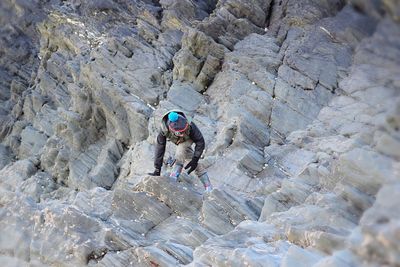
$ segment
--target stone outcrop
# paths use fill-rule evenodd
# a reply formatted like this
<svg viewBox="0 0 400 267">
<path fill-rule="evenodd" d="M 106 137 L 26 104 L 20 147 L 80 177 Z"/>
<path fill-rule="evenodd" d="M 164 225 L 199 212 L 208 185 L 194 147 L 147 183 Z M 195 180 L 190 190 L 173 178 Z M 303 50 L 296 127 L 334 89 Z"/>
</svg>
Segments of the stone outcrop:
<svg viewBox="0 0 400 267">
<path fill-rule="evenodd" d="M 396 197 L 400 191 L 400 46 L 399 3 L 389 0 L 262 1 L 258 0 L 184 1 L 179 0 L 145 1 L 5 1 L 0 4 L 0 266 L 358 266 L 399 266 L 399 201 Z M 176 107 L 187 113 L 201 130 L 207 143 L 202 159 L 215 189 L 206 194 L 198 178 L 184 173 L 177 183 L 168 178 L 171 168 L 164 164 L 161 177 L 147 176 L 153 169 L 154 144 L 161 114 Z M 175 146 L 168 143 L 165 159 L 174 155 Z"/>
</svg>

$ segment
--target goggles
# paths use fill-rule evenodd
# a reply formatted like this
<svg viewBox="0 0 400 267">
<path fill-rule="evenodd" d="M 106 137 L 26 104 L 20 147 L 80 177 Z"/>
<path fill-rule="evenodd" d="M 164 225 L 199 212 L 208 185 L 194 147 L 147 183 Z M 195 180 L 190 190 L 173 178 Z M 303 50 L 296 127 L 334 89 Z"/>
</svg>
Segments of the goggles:
<svg viewBox="0 0 400 267">
<path fill-rule="evenodd" d="M 184 136 L 187 129 L 188 129 L 189 125 L 187 121 L 183 116 L 179 115 L 177 120 L 173 122 L 169 121 L 168 125 L 170 132 L 174 134 L 176 136 L 180 137 Z"/>
</svg>

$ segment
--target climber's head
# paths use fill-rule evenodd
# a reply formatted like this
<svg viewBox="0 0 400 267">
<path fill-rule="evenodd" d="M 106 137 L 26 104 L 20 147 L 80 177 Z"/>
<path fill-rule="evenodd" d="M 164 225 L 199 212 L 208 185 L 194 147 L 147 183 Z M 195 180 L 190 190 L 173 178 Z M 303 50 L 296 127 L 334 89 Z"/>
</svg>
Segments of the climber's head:
<svg viewBox="0 0 400 267">
<path fill-rule="evenodd" d="M 168 115 L 168 125 L 170 132 L 179 137 L 184 136 L 185 133 L 188 128 L 189 125 L 187 119 L 181 115 L 175 112 L 170 112 Z"/>
</svg>

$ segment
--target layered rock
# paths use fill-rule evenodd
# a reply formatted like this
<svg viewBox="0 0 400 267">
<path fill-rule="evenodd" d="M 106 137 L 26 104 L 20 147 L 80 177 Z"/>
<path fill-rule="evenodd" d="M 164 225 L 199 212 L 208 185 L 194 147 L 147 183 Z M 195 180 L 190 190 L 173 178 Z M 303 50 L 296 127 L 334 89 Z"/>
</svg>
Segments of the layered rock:
<svg viewBox="0 0 400 267">
<path fill-rule="evenodd" d="M 397 25 L 384 19 L 379 25 L 375 34 L 361 43 L 356 52 L 350 75 L 341 82 L 339 86 L 346 94 L 333 99 L 328 106 L 321 110 L 317 120 L 308 126 L 306 131 L 293 132 L 287 140 L 303 150 L 307 149 L 315 154 L 317 160 L 308 164 L 303 171 L 291 179 L 291 183 L 282 183 L 279 191 L 271 194 L 266 198 L 261 219 L 280 226 L 284 222 L 286 234 L 289 240 L 301 246 L 313 247 L 333 255 L 330 259 L 324 258 L 315 262 L 316 266 L 339 266 L 355 264 L 359 265 L 366 254 L 364 249 L 370 248 L 375 241 L 361 243 L 369 237 L 374 240 L 369 229 L 373 229 L 375 224 L 373 218 L 366 222 L 364 218 L 369 214 L 382 218 L 374 209 L 378 205 L 374 198 L 381 199 L 381 191 L 388 190 L 385 184 L 397 185 L 398 160 L 396 156 L 376 147 L 376 139 L 387 138 L 385 127 L 389 121 L 393 121 L 393 107 L 398 106 L 398 93 L 396 87 L 397 68 L 391 66 L 392 60 L 375 54 L 373 47 L 385 47 L 390 51 L 393 47 L 391 42 L 381 43 L 389 29 L 396 31 Z M 392 242 L 389 237 L 386 259 L 381 258 L 382 254 L 368 261 L 377 265 L 388 264 L 397 265 L 390 249 Z M 360 75 L 365 75 L 367 70 L 372 71 L 367 83 L 361 84 Z M 397 213 L 387 205 L 383 210 L 391 218 Z M 388 224 L 386 229 L 391 229 L 391 219 L 383 220 Z M 375 92 L 379 92 L 380 97 L 371 97 Z M 294 191 L 293 183 L 301 184 Z M 306 220 L 299 225 L 299 216 Z M 347 252 L 332 253 L 336 250 L 343 250 Z M 390 87 L 386 81 L 394 81 Z M 390 136 L 398 135 L 392 131 Z M 388 101 L 380 106 L 381 101 Z M 295 196 L 301 196 L 297 201 Z M 298 218 L 291 223 L 292 218 Z"/>
<path fill-rule="evenodd" d="M 0 97 L 0 264 L 6 266 L 365 266 L 399 265 L 398 181 L 400 154 L 399 43 L 398 4 L 394 1 L 138 1 L 111 1 L 5 1 L 1 2 Z M 153 169 L 153 147 L 161 115 L 171 108 L 183 109 L 203 131 L 207 146 L 202 160 L 216 189 L 205 195 L 201 183 L 194 175 L 183 174 L 178 183 L 168 179 L 169 168 L 164 165 L 161 177 L 150 177 L 145 174 Z M 168 144 L 165 158 L 174 154 L 175 145 Z"/>
</svg>

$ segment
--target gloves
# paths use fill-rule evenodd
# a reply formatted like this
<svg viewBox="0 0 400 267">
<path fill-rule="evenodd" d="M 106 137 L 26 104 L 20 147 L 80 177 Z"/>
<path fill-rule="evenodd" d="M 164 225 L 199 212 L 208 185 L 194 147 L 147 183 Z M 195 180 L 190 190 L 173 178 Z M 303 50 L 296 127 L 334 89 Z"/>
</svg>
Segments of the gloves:
<svg viewBox="0 0 400 267">
<path fill-rule="evenodd" d="M 155 176 L 160 176 L 160 169 L 155 169 L 153 173 L 148 173 L 148 175 Z"/>
<path fill-rule="evenodd" d="M 185 166 L 185 170 L 188 169 L 190 169 L 186 172 L 189 174 L 195 170 L 197 168 L 198 164 L 199 158 L 192 158 L 192 160 Z"/>
</svg>

